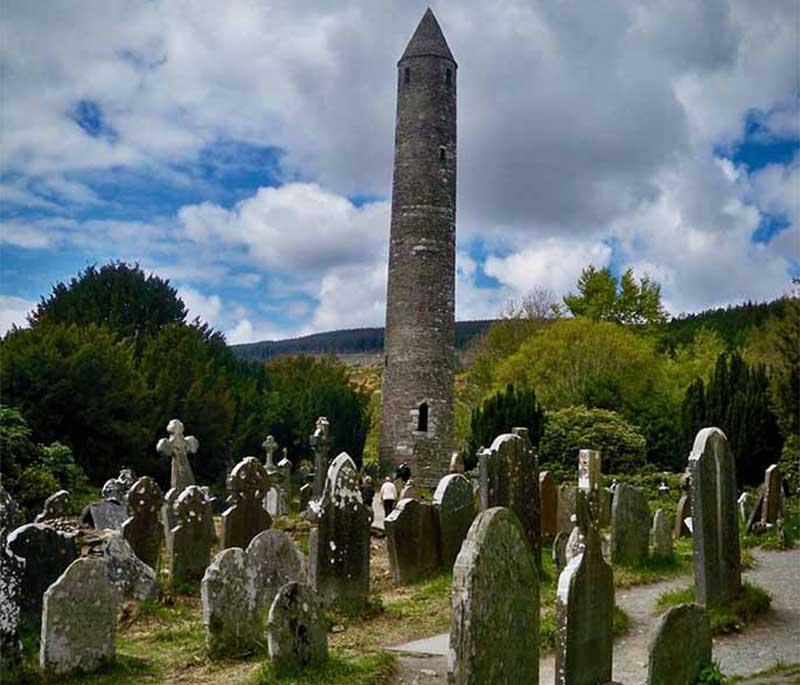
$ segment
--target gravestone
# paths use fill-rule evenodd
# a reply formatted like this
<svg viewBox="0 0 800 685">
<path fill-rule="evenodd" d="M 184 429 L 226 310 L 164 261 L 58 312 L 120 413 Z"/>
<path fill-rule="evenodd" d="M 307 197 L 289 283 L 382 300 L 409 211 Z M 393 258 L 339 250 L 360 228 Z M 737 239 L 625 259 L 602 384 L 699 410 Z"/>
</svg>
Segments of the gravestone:
<svg viewBox="0 0 800 685">
<path fill-rule="evenodd" d="M 460 452 L 454 451 L 451 456 L 449 467 L 449 474 L 463 474 L 465 471 L 465 466 L 464 462 L 463 457 Z"/>
<path fill-rule="evenodd" d="M 127 496 L 127 505 L 129 517 L 123 524 L 121 530 L 123 536 L 138 557 L 152 568 L 157 571 L 163 533 L 159 518 L 159 511 L 162 505 L 163 498 L 161 490 L 155 481 L 150 476 L 143 476 L 136 481 L 130 489 Z"/>
<path fill-rule="evenodd" d="M 184 489 L 175 501 L 174 507 L 176 524 L 172 531 L 172 541 L 169 555 L 172 586 L 201 579 L 210 561 L 211 540 L 208 529 L 208 519 L 210 509 L 199 486 L 192 485 Z"/>
<path fill-rule="evenodd" d="M 227 488 L 235 503 L 222 514 L 221 535 L 221 550 L 233 547 L 246 548 L 249 543 L 258 533 L 271 527 L 272 521 L 270 514 L 263 508 L 263 499 L 269 487 L 269 479 L 266 468 L 253 456 L 245 458 L 234 467 L 227 480 Z"/>
<path fill-rule="evenodd" d="M 103 556 L 106 562 L 107 576 L 114 590 L 115 598 L 118 603 L 133 600 L 141 601 L 154 598 L 158 595 L 158 586 L 155 570 L 139 558 L 128 543 L 120 533 L 116 533 L 107 539 L 103 552 Z"/>
<path fill-rule="evenodd" d="M 583 490 L 578 489 L 576 493 L 575 514 L 575 526 L 570 533 L 564 548 L 564 557 L 566 564 L 569 564 L 573 558 L 583 553 L 585 546 L 585 532 L 589 526 L 594 524 L 590 508 L 590 494 Z"/>
<path fill-rule="evenodd" d="M 25 560 L 25 564 L 20 597 L 20 606 L 23 620 L 39 625 L 41 618 L 43 595 L 47 589 L 66 569 L 78 556 L 78 550 L 72 537 L 43 524 L 34 523 L 24 525 L 11 532 L 7 539 L 7 547 L 15 555 Z"/>
<path fill-rule="evenodd" d="M 741 524 L 745 525 L 747 524 L 753 509 L 753 499 L 751 494 L 747 492 L 743 492 L 739 497 L 737 501 L 737 506 Z"/>
<path fill-rule="evenodd" d="M 728 603 L 737 597 L 741 588 L 741 573 L 738 518 L 736 510 L 736 482 L 735 463 L 725 434 L 717 428 L 703 428 L 697 435 L 689 459 L 691 472 L 692 516 L 694 543 L 694 557 L 696 602 L 708 608 Z"/>
<path fill-rule="evenodd" d="M 171 555 L 172 541 L 172 532 L 177 524 L 175 512 L 175 503 L 180 493 L 176 488 L 170 488 L 165 495 L 161 510 L 164 536 L 164 540 L 167 556 Z"/>
<path fill-rule="evenodd" d="M 475 517 L 475 513 L 472 486 L 468 479 L 462 474 L 451 473 L 440 480 L 433 497 L 433 505 L 437 514 L 442 566 L 449 570 L 454 563 L 463 542 Z"/>
<path fill-rule="evenodd" d="M 169 437 L 160 439 L 156 447 L 158 454 L 171 458 L 171 474 L 170 489 L 176 489 L 180 493 L 187 487 L 195 484 L 195 479 L 187 455 L 196 453 L 199 447 L 199 441 L 193 436 L 184 436 L 184 426 L 180 420 L 172 419 L 167 426 Z"/>
<path fill-rule="evenodd" d="M 567 566 L 566 549 L 571 533 L 562 530 L 558 532 L 553 542 L 552 551 L 552 558 L 555 569 L 560 573 Z"/>
<path fill-rule="evenodd" d="M 294 673 L 303 668 L 323 663 L 328 658 L 327 624 L 322 613 L 319 601 L 311 587 L 301 582 L 290 582 L 281 587 L 274 600 L 269 611 L 268 624 L 268 650 L 273 667 L 279 677 L 285 673 Z"/>
<path fill-rule="evenodd" d="M 564 554 L 565 566 L 571 562 L 576 557 L 583 553 L 585 549 L 585 537 L 579 526 L 576 525 L 569 535 L 564 550 Z"/>
<path fill-rule="evenodd" d="M 587 449 L 579 449 L 578 466 L 578 489 L 588 494 L 594 493 L 600 488 L 602 479 L 601 460 L 601 455 L 599 451 Z"/>
<path fill-rule="evenodd" d="M 573 559 L 559 576 L 557 587 L 556 606 L 557 619 L 555 681 L 557 685 L 594 685 L 612 682 L 612 633 L 614 598 L 614 586 L 611 566 L 604 560 L 599 533 L 590 525 L 585 534 L 585 548 L 583 553 Z"/>
<path fill-rule="evenodd" d="M 13 553 L 6 545 L 4 539 L 0 543 L 0 673 L 6 673 L 20 661 L 22 656 L 22 649 L 19 637 L 19 633 L 21 614 L 20 608 L 26 561 Z"/>
<path fill-rule="evenodd" d="M 107 480 L 103 486 L 101 492 L 103 499 L 108 500 L 114 499 L 120 504 L 126 505 L 127 501 L 128 492 L 136 480 L 134 473 L 131 469 L 126 468 L 121 470 L 117 478 Z"/>
<path fill-rule="evenodd" d="M 514 429 L 520 433 L 509 433 L 498 436 L 489 449 L 482 451 L 479 460 L 482 505 L 484 509 L 500 506 L 509 508 L 516 514 L 522 526 L 537 562 L 537 567 L 541 568 L 541 539 L 538 464 L 529 442 L 526 429 Z"/>
<path fill-rule="evenodd" d="M 611 524 L 611 520 L 613 501 L 613 492 L 608 487 L 603 487 L 598 490 L 598 496 L 597 500 L 599 504 L 598 509 L 598 516 L 597 525 L 601 528 L 608 528 Z"/>
<path fill-rule="evenodd" d="M 649 649 L 649 657 L 647 685 L 694 685 L 702 671 L 712 664 L 712 641 L 711 630 L 707 613 L 702 607 L 692 604 L 685 604 L 672 608 L 661 617 L 656 627 Z"/>
<path fill-rule="evenodd" d="M 758 532 L 761 523 L 764 507 L 766 493 L 763 485 L 759 490 L 747 521 L 745 529 L 746 534 L 749 534 L 753 532 Z"/>
<path fill-rule="evenodd" d="M 236 547 L 226 549 L 219 553 L 205 571 L 201 587 L 206 646 L 211 657 L 236 656 L 256 650 L 265 643 L 267 616 L 274 597 L 281 586 L 304 577 L 305 558 L 286 532 L 266 529 L 253 538 L 246 550 Z"/>
<path fill-rule="evenodd" d="M 17 525 L 19 518 L 19 509 L 17 504 L 4 488 L 0 484 L 0 546 L 4 546 L 6 537 Z"/>
<path fill-rule="evenodd" d="M 612 563 L 636 564 L 646 559 L 648 554 L 651 518 L 646 497 L 641 490 L 624 483 L 620 483 L 615 490 L 612 511 L 611 554 Z"/>
<path fill-rule="evenodd" d="M 262 448 L 265 450 L 266 458 L 264 466 L 269 474 L 270 473 L 276 470 L 274 459 L 274 453 L 280 448 L 273 435 L 268 435 L 262 444 Z"/>
<path fill-rule="evenodd" d="M 49 520 L 63 517 L 68 514 L 70 503 L 70 493 L 66 490 L 60 490 L 46 498 L 44 503 L 42 512 L 36 516 L 34 523 L 40 523 Z"/>
<path fill-rule="evenodd" d="M 397 489 L 400 493 L 398 501 L 404 499 L 412 499 L 421 500 L 420 495 L 413 480 L 409 480 L 401 489 Z"/>
<path fill-rule="evenodd" d="M 761 519 L 762 523 L 774 525 L 783 514 L 782 499 L 782 484 L 783 478 L 779 468 L 776 464 L 772 464 L 765 472 L 764 491 L 764 500 Z"/>
<path fill-rule="evenodd" d="M 691 509 L 691 498 L 689 494 L 685 493 L 680 498 L 677 506 L 675 523 L 674 524 L 674 534 L 675 538 L 687 537 L 691 537 L 692 533 L 685 519 L 691 519 L 692 514 Z"/>
<path fill-rule="evenodd" d="M 309 581 L 325 605 L 340 603 L 350 605 L 360 605 L 367 601 L 369 590 L 370 547 L 370 526 L 373 514 L 363 503 L 358 481 L 358 472 L 351 458 L 344 451 L 332 463 L 328 471 L 323 494 L 318 507 L 318 528 L 312 529 L 309 539 Z"/>
<path fill-rule="evenodd" d="M 414 499 L 400 499 L 397 506 L 384 521 L 388 555 L 394 581 L 398 585 L 407 584 L 431 574 L 441 566 L 437 520 L 436 512 L 433 505 Z"/>
<path fill-rule="evenodd" d="M 572 518 L 575 513 L 575 506 L 577 489 L 574 485 L 563 484 L 558 487 L 557 518 L 558 531 L 563 531 L 569 534 L 574 526 Z"/>
<path fill-rule="evenodd" d="M 115 659 L 116 622 L 114 592 L 106 576 L 106 565 L 103 559 L 95 557 L 87 557 L 74 560 L 65 571 L 45 592 L 41 634 L 40 667 L 49 676 L 65 676 L 74 672 L 87 673 L 99 669 Z"/>
<path fill-rule="evenodd" d="M 317 498 L 322 495 L 326 480 L 326 476 L 328 469 L 328 461 L 330 445 L 330 423 L 326 417 L 319 417 L 317 420 L 314 433 L 310 436 L 310 443 L 314 453 L 314 462 L 315 466 L 314 477 L 312 488 L 313 498 Z"/>
<path fill-rule="evenodd" d="M 526 535 L 514 513 L 505 507 L 493 507 L 479 514 L 474 521 L 458 555 L 453 572 L 452 613 L 449 658 L 450 682 L 456 685 L 512 685 L 518 683 L 539 684 L 539 584 L 536 564 Z"/>
<path fill-rule="evenodd" d="M 313 495 L 313 487 L 309 482 L 299 488 L 299 507 L 301 512 L 305 512 L 308 508 L 309 503 Z"/>
<path fill-rule="evenodd" d="M 274 483 L 267 491 L 264 497 L 263 503 L 263 507 L 271 516 L 275 518 L 288 515 L 290 513 L 290 509 L 287 492 L 282 486 Z"/>
<path fill-rule="evenodd" d="M 653 518 L 652 532 L 653 544 L 653 557 L 667 560 L 673 556 L 673 545 L 672 528 L 668 515 L 664 509 L 658 509 Z"/>
<path fill-rule="evenodd" d="M 539 485 L 541 508 L 541 529 L 543 540 L 550 541 L 554 538 L 558 531 L 557 521 L 558 511 L 558 490 L 551 472 L 547 471 L 542 471 L 539 476 Z"/>
<path fill-rule="evenodd" d="M 84 508 L 81 518 L 82 523 L 98 530 L 120 530 L 122 526 L 127 518 L 127 507 L 116 500 L 106 499 L 95 502 L 92 502 Z"/>
</svg>

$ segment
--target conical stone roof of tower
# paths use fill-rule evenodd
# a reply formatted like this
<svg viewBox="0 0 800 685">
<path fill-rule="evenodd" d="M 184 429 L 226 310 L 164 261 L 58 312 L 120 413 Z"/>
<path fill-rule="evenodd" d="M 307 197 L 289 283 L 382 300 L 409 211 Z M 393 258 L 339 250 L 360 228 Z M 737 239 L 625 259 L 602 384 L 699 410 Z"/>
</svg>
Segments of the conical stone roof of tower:
<svg viewBox="0 0 800 685">
<path fill-rule="evenodd" d="M 456 63 L 438 22 L 432 10 L 428 8 L 414 33 L 403 54 L 400 61 L 413 57 L 431 56 L 443 58 Z"/>
</svg>

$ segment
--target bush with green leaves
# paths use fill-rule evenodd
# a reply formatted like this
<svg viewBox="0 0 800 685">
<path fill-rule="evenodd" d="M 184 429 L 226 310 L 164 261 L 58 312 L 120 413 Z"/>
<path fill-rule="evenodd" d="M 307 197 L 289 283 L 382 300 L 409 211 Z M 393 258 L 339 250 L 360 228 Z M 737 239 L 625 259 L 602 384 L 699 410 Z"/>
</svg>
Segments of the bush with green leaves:
<svg viewBox="0 0 800 685">
<path fill-rule="evenodd" d="M 601 452 L 603 473 L 624 473 L 642 468 L 646 462 L 646 440 L 636 427 L 626 421 L 616 412 L 600 409 L 588 409 L 582 406 L 574 406 L 546 413 L 546 422 L 539 450 L 540 463 L 544 466 L 551 463 L 575 470 L 577 463 L 577 454 L 580 449 L 595 449 Z"/>
</svg>

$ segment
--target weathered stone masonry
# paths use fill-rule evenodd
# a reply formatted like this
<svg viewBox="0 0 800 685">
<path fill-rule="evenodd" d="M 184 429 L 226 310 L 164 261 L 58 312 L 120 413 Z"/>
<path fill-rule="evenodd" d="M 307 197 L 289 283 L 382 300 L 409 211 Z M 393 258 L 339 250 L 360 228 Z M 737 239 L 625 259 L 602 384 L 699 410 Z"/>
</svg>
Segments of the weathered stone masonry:
<svg viewBox="0 0 800 685">
<path fill-rule="evenodd" d="M 452 445 L 454 350 L 456 141 L 456 74 L 457 66 L 434 15 L 428 9 L 398 64 L 398 89 L 387 302 L 380 457 L 384 465 L 408 463 L 418 484 L 432 487 L 447 473 L 449 456 Z"/>
</svg>

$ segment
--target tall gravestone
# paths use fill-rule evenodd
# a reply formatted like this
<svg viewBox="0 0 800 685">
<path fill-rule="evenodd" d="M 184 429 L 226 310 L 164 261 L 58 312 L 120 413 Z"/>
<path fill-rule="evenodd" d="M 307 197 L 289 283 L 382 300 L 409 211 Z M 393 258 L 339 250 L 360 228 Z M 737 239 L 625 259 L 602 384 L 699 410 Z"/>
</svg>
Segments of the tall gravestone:
<svg viewBox="0 0 800 685">
<path fill-rule="evenodd" d="M 539 477 L 539 485 L 541 508 L 541 525 L 542 539 L 549 542 L 553 540 L 558 531 L 557 519 L 558 515 L 558 490 L 554 479 L 550 471 L 542 471 Z"/>
<path fill-rule="evenodd" d="M 646 559 L 648 554 L 651 520 L 648 503 L 642 490 L 621 482 L 615 489 L 612 510 L 611 555 L 611 560 L 616 563 L 636 564 Z"/>
<path fill-rule="evenodd" d="M 328 655 L 327 626 L 319 601 L 311 587 L 301 582 L 289 582 L 281 587 L 274 599 L 269 611 L 268 624 L 268 650 L 273 667 L 279 676 L 285 673 L 292 673 L 309 666 L 318 665 L 325 661 Z"/>
<path fill-rule="evenodd" d="M 673 545 L 672 528 L 666 511 L 662 509 L 658 509 L 653 518 L 652 532 L 653 544 L 653 555 L 655 558 L 666 559 L 671 558 L 673 554 Z"/>
<path fill-rule="evenodd" d="M 107 576 L 113 587 L 117 603 L 133 600 L 141 601 L 155 598 L 158 594 L 158 586 L 155 569 L 140 559 L 119 532 L 115 532 L 106 539 L 103 549 L 103 557 L 106 562 Z"/>
<path fill-rule="evenodd" d="M 227 480 L 227 488 L 234 503 L 222 514 L 221 535 L 221 550 L 233 547 L 246 548 L 249 543 L 258 533 L 271 527 L 272 521 L 270 515 L 263 507 L 264 496 L 269 488 L 270 481 L 266 468 L 253 456 L 242 459 L 232 470 Z"/>
<path fill-rule="evenodd" d="M 206 570 L 202 582 L 201 593 L 207 649 L 212 658 L 238 655 L 255 650 L 265 643 L 267 615 L 276 593 L 285 583 L 305 579 L 305 557 L 288 534 L 282 531 L 266 530 L 256 535 L 245 550 L 235 547 L 221 551 Z"/>
<path fill-rule="evenodd" d="M 187 487 L 195 484 L 195 479 L 187 455 L 196 453 L 199 447 L 199 441 L 193 436 L 184 436 L 184 425 L 179 419 L 171 419 L 167 426 L 168 437 L 160 439 L 156 447 L 158 454 L 171 458 L 171 475 L 170 488 L 175 489 L 180 493 Z"/>
<path fill-rule="evenodd" d="M 690 470 L 687 468 L 686 472 L 682 475 L 680 483 L 682 494 L 677 505 L 676 516 L 674 524 L 674 536 L 676 540 L 683 537 L 690 537 L 692 533 L 688 525 L 686 520 L 692 518 L 691 505 L 691 477 Z"/>
<path fill-rule="evenodd" d="M 48 497 L 44 502 L 42 512 L 36 516 L 35 523 L 39 523 L 54 519 L 63 517 L 67 515 L 70 507 L 71 499 L 69 491 L 65 490 L 60 490 Z"/>
<path fill-rule="evenodd" d="M 712 638 L 709 620 L 706 612 L 702 607 L 691 604 L 684 604 L 670 609 L 662 616 L 657 625 L 649 649 L 649 656 L 647 685 L 694 685 L 702 671 L 712 664 Z"/>
<path fill-rule="evenodd" d="M 332 463 L 328 471 L 323 495 L 318 508 L 318 527 L 312 530 L 309 539 L 309 581 L 326 605 L 339 603 L 353 605 L 366 603 L 369 591 L 370 544 L 370 526 L 373 512 L 363 503 L 358 481 L 358 472 L 351 458 L 344 451 Z"/>
<path fill-rule="evenodd" d="M 171 579 L 173 586 L 180 583 L 201 580 L 210 561 L 211 539 L 209 534 L 208 519 L 211 513 L 204 495 L 198 486 L 193 485 L 184 489 L 174 502 L 176 526 L 172 529 L 172 544 L 169 550 Z"/>
<path fill-rule="evenodd" d="M 19 517 L 19 507 L 7 491 L 0 484 L 0 542 L 4 543 L 7 536 L 17 525 Z"/>
<path fill-rule="evenodd" d="M 456 685 L 514 685 L 518 683 L 539 684 L 539 583 L 536 565 L 527 537 L 514 513 L 505 507 L 493 507 L 479 514 L 473 523 L 456 560 L 453 575 L 452 610 L 449 657 L 450 681 Z"/>
<path fill-rule="evenodd" d="M 612 669 L 614 588 L 612 568 L 603 558 L 601 539 L 591 525 L 585 533 L 585 548 L 583 553 L 573 559 L 559 576 L 556 601 L 557 628 L 556 637 L 556 685 L 594 685 L 612 682 Z"/>
<path fill-rule="evenodd" d="M 782 505 L 782 475 L 778 466 L 774 463 L 765 471 L 764 494 L 764 498 L 761 519 L 762 523 L 775 524 L 783 516 Z"/>
<path fill-rule="evenodd" d="M 430 575 L 440 567 L 439 537 L 436 512 L 433 505 L 413 499 L 407 498 L 400 500 L 399 504 L 384 521 L 384 527 L 391 570 L 396 584 L 406 584 Z"/>
<path fill-rule="evenodd" d="M 703 428 L 697 435 L 689 459 L 691 474 L 692 515 L 694 542 L 694 557 L 696 600 L 698 604 L 708 607 L 723 605 L 735 599 L 741 590 L 741 572 L 738 519 L 736 508 L 736 482 L 735 463 L 725 434 L 718 427 Z"/>
<path fill-rule="evenodd" d="M 326 480 L 326 476 L 328 468 L 328 462 L 330 446 L 330 423 L 326 417 L 319 417 L 317 420 L 314 433 L 310 436 L 310 443 L 314 452 L 314 460 L 315 465 L 314 478 L 312 485 L 312 493 L 314 498 L 318 498 L 322 495 Z"/>
<path fill-rule="evenodd" d="M 601 462 L 601 455 L 599 451 L 587 449 L 579 449 L 578 470 L 578 488 L 588 494 L 595 493 L 601 486 L 602 477 Z"/>
<path fill-rule="evenodd" d="M 521 434 L 511 433 L 498 436 L 488 450 L 484 450 L 479 456 L 482 507 L 485 509 L 500 506 L 509 508 L 517 515 L 533 552 L 539 568 L 541 568 L 541 540 L 538 466 L 536 457 L 530 445 L 526 429 L 517 429 Z"/>
<path fill-rule="evenodd" d="M 449 570 L 454 563 L 463 542 L 475 517 L 475 511 L 472 485 L 463 474 L 453 473 L 441 479 L 434 493 L 433 504 L 437 514 L 441 556 L 442 565 Z"/>
<path fill-rule="evenodd" d="M 18 508 L 13 499 L 0 484 L 0 673 L 9 671 L 21 660 L 22 652 L 19 637 L 21 593 L 25 567 L 25 560 L 14 554 L 6 545 L 7 535 L 16 524 L 18 517 Z"/>
<path fill-rule="evenodd" d="M 49 587 L 44 596 L 40 654 L 40 667 L 49 676 L 62 676 L 76 672 L 92 672 L 114 660 L 115 653 L 116 622 L 114 592 L 106 576 L 106 565 L 103 559 L 92 557 L 76 559 L 55 582 Z"/>
<path fill-rule="evenodd" d="M 562 531 L 568 534 L 571 532 L 575 524 L 572 518 L 575 514 L 575 506 L 577 489 L 576 486 L 568 484 L 561 484 L 558 489 L 557 514 L 557 520 L 558 532 Z"/>
<path fill-rule="evenodd" d="M 38 625 L 41 619 L 43 595 L 47 589 L 79 555 L 74 538 L 43 524 L 32 523 L 22 526 L 11 532 L 7 539 L 8 549 L 15 555 L 25 560 L 23 579 L 21 586 L 20 605 L 22 619 Z"/>
<path fill-rule="evenodd" d="M 163 498 L 161 490 L 155 481 L 150 476 L 143 476 L 132 485 L 127 495 L 127 506 L 129 516 L 122 526 L 122 535 L 139 558 L 154 569 L 158 569 L 161 543 L 163 535 L 159 515 L 162 506 Z"/>
</svg>

